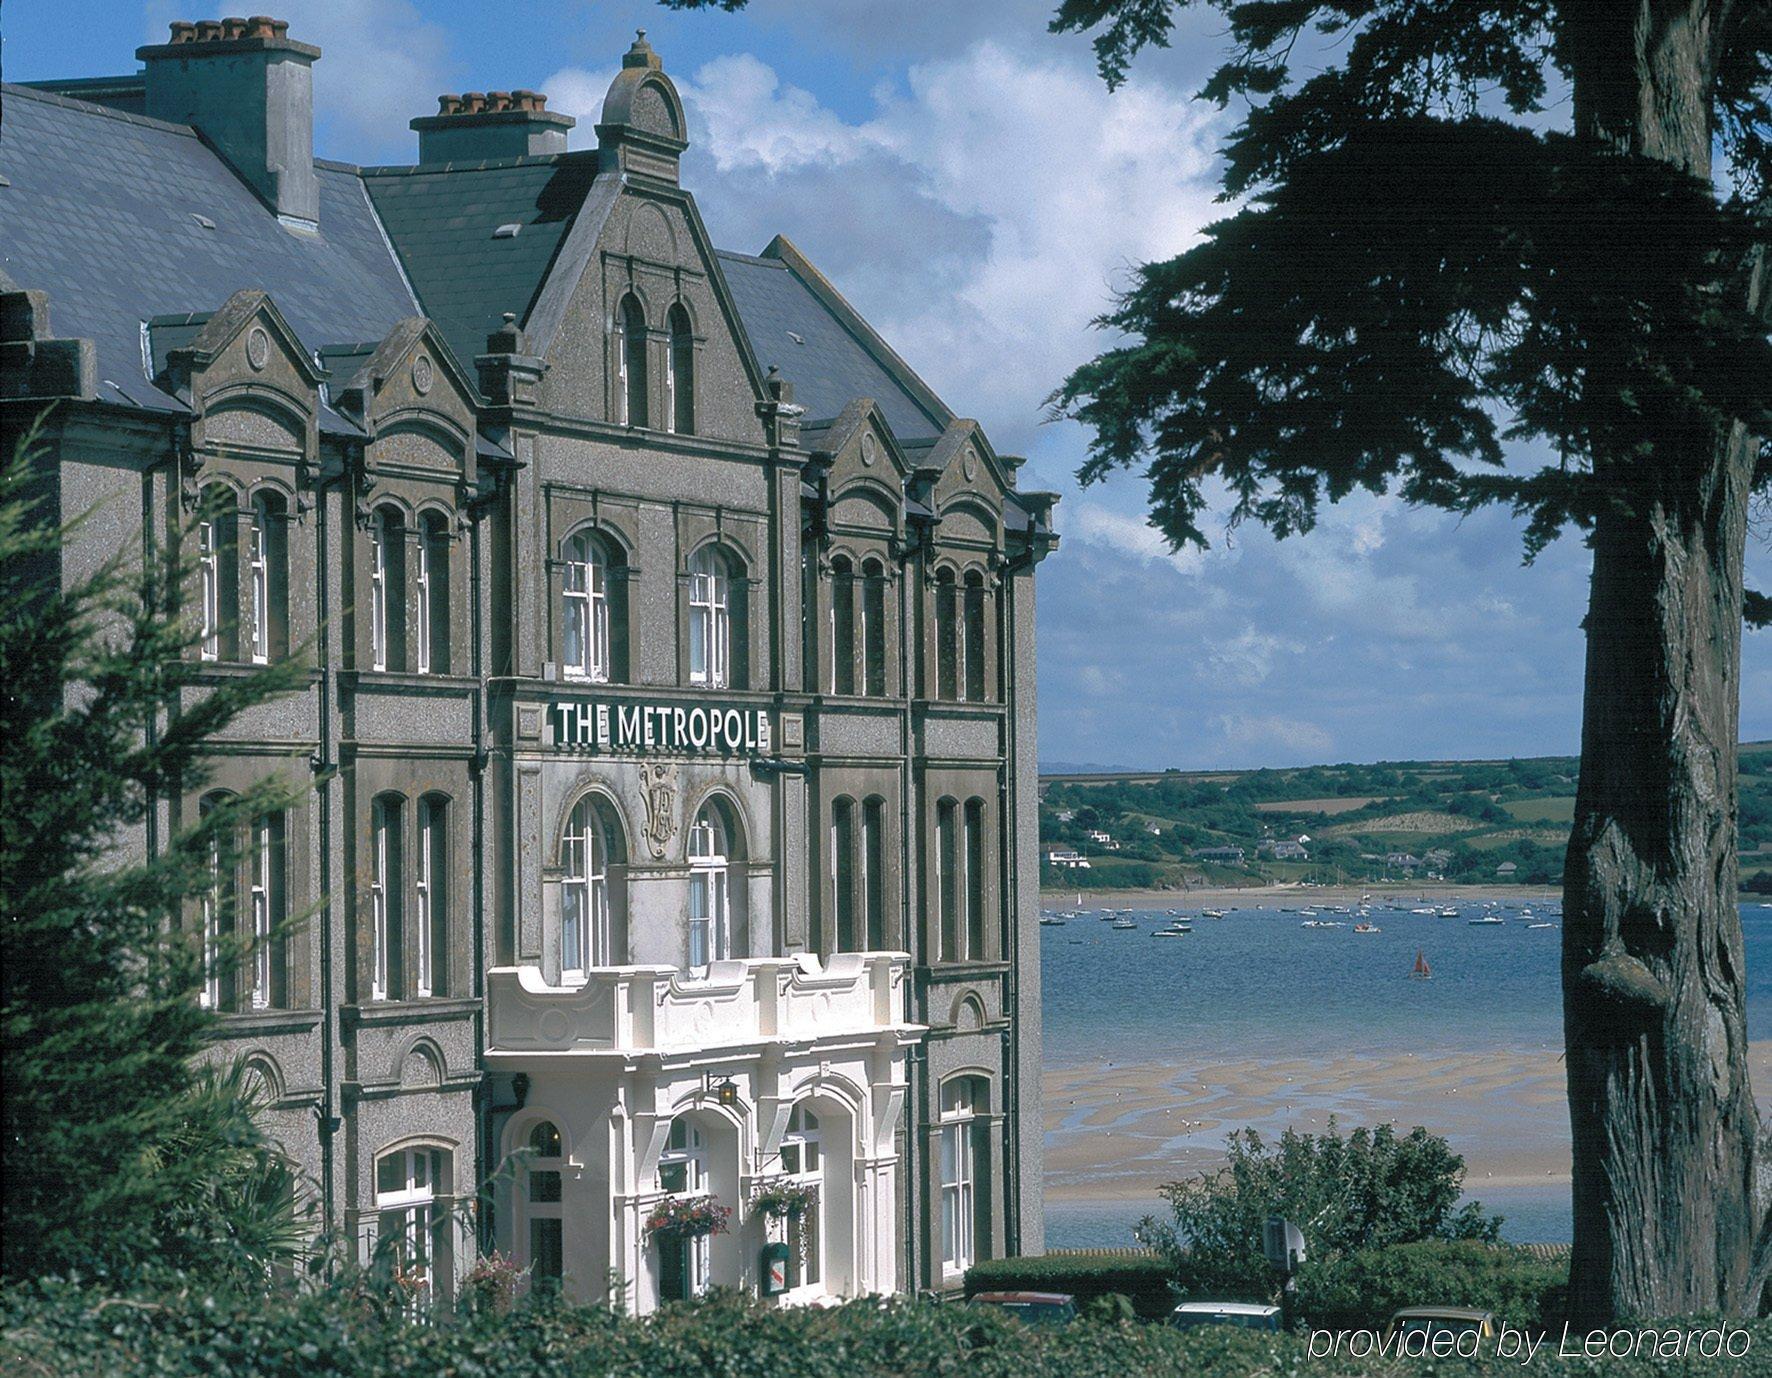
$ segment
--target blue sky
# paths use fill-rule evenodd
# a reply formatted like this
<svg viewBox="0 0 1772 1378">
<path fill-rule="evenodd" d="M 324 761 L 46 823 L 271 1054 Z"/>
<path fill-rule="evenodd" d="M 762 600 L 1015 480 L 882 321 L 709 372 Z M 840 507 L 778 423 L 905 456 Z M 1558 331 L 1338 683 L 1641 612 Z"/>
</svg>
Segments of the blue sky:
<svg viewBox="0 0 1772 1378">
<path fill-rule="evenodd" d="M 1040 742 L 1043 761 L 1188 768 L 1572 752 L 1578 746 L 1587 552 L 1568 538 L 1522 569 L 1519 525 L 1503 512 L 1457 519 L 1365 495 L 1329 512 L 1311 536 L 1279 543 L 1246 527 L 1204 551 L 1172 555 L 1144 521 L 1144 487 L 1133 474 L 1079 492 L 1073 476 L 1086 440 L 1078 426 L 1043 422 L 1042 397 L 1103 340 L 1088 327 L 1130 265 L 1178 252 L 1213 215 L 1215 152 L 1232 118 L 1189 99 L 1219 51 L 1210 20 L 1190 20 L 1171 50 L 1141 59 L 1132 82 L 1110 97 L 1095 77 L 1087 42 L 1045 33 L 1054 0 L 943 4 L 914 0 L 755 0 L 746 14 L 673 14 L 650 2 L 278 0 L 294 37 L 319 44 L 317 151 L 359 163 L 410 161 L 416 141 L 405 125 L 446 91 L 536 88 L 581 122 L 578 143 L 588 143 L 601 97 L 635 28 L 644 27 L 685 96 L 693 121 L 684 177 L 720 245 L 755 252 L 778 230 L 795 240 L 958 412 L 979 418 L 1000 450 L 1029 455 L 1023 485 L 1060 491 L 1061 550 L 1040 569 Z M 132 71 L 134 47 L 164 38 L 168 20 L 220 14 L 186 4 L 10 0 L 3 14 L 7 80 Z M 1772 738 L 1772 634 L 1745 637 L 1742 736 Z M 1772 585 L 1767 520 L 1750 539 L 1750 584 Z"/>
</svg>

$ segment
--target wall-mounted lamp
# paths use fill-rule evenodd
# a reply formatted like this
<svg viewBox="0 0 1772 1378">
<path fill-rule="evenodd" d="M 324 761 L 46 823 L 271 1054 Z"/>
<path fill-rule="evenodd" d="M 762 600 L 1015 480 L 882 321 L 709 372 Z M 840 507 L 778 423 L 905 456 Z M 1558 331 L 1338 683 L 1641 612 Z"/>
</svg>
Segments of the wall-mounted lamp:
<svg viewBox="0 0 1772 1378">
<path fill-rule="evenodd" d="M 739 1098 L 739 1086 L 728 1076 L 722 1076 L 716 1081 L 713 1073 L 705 1073 L 704 1078 L 704 1094 L 711 1095 L 718 1106 L 729 1108 L 737 1106 Z"/>
</svg>

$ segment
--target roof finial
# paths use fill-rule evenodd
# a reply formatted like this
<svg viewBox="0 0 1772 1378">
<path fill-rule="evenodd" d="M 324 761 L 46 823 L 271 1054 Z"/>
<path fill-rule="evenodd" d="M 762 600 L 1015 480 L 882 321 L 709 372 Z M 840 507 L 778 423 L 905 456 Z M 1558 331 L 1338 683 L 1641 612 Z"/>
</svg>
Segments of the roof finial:
<svg viewBox="0 0 1772 1378">
<path fill-rule="evenodd" d="M 621 61 L 624 68 L 644 67 L 658 69 L 662 66 L 660 59 L 646 41 L 646 30 L 639 28 L 636 32 L 636 39 Z"/>
</svg>

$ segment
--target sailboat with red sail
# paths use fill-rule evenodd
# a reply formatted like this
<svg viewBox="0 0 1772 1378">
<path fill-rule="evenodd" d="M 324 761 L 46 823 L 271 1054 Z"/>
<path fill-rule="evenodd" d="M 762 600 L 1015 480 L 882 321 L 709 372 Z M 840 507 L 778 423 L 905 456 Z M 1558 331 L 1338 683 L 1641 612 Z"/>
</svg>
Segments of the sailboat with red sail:
<svg viewBox="0 0 1772 1378">
<path fill-rule="evenodd" d="M 1411 979 L 1424 980 L 1431 979 L 1431 969 L 1427 961 L 1423 950 L 1419 949 L 1413 968 L 1410 973 Z"/>
</svg>

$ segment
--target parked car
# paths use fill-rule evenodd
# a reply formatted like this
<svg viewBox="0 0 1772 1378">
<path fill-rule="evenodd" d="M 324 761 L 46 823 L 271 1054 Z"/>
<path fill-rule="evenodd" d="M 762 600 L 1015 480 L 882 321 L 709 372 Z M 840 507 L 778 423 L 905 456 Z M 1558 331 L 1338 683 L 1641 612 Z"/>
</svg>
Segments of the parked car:
<svg viewBox="0 0 1772 1378">
<path fill-rule="evenodd" d="M 1481 1341 L 1492 1338 L 1496 1333 L 1493 1313 L 1482 1309 L 1438 1306 L 1425 1306 L 1400 1309 L 1393 1314 L 1387 1327 L 1387 1337 L 1399 1334 L 1425 1334 L 1431 1337 L 1443 1333 L 1461 1336 L 1474 1331 Z"/>
<path fill-rule="evenodd" d="M 1068 1325 L 1077 1319 L 1077 1308 L 1074 1297 L 1070 1294 L 1026 1291 L 980 1292 L 969 1299 L 970 1305 L 994 1307 L 1029 1324 Z"/>
<path fill-rule="evenodd" d="M 1280 1308 L 1272 1305 L 1236 1302 L 1193 1301 L 1178 1304 L 1168 1317 L 1167 1324 L 1178 1329 L 1206 1325 L 1230 1325 L 1253 1330 L 1278 1331 L 1282 1329 Z"/>
</svg>

